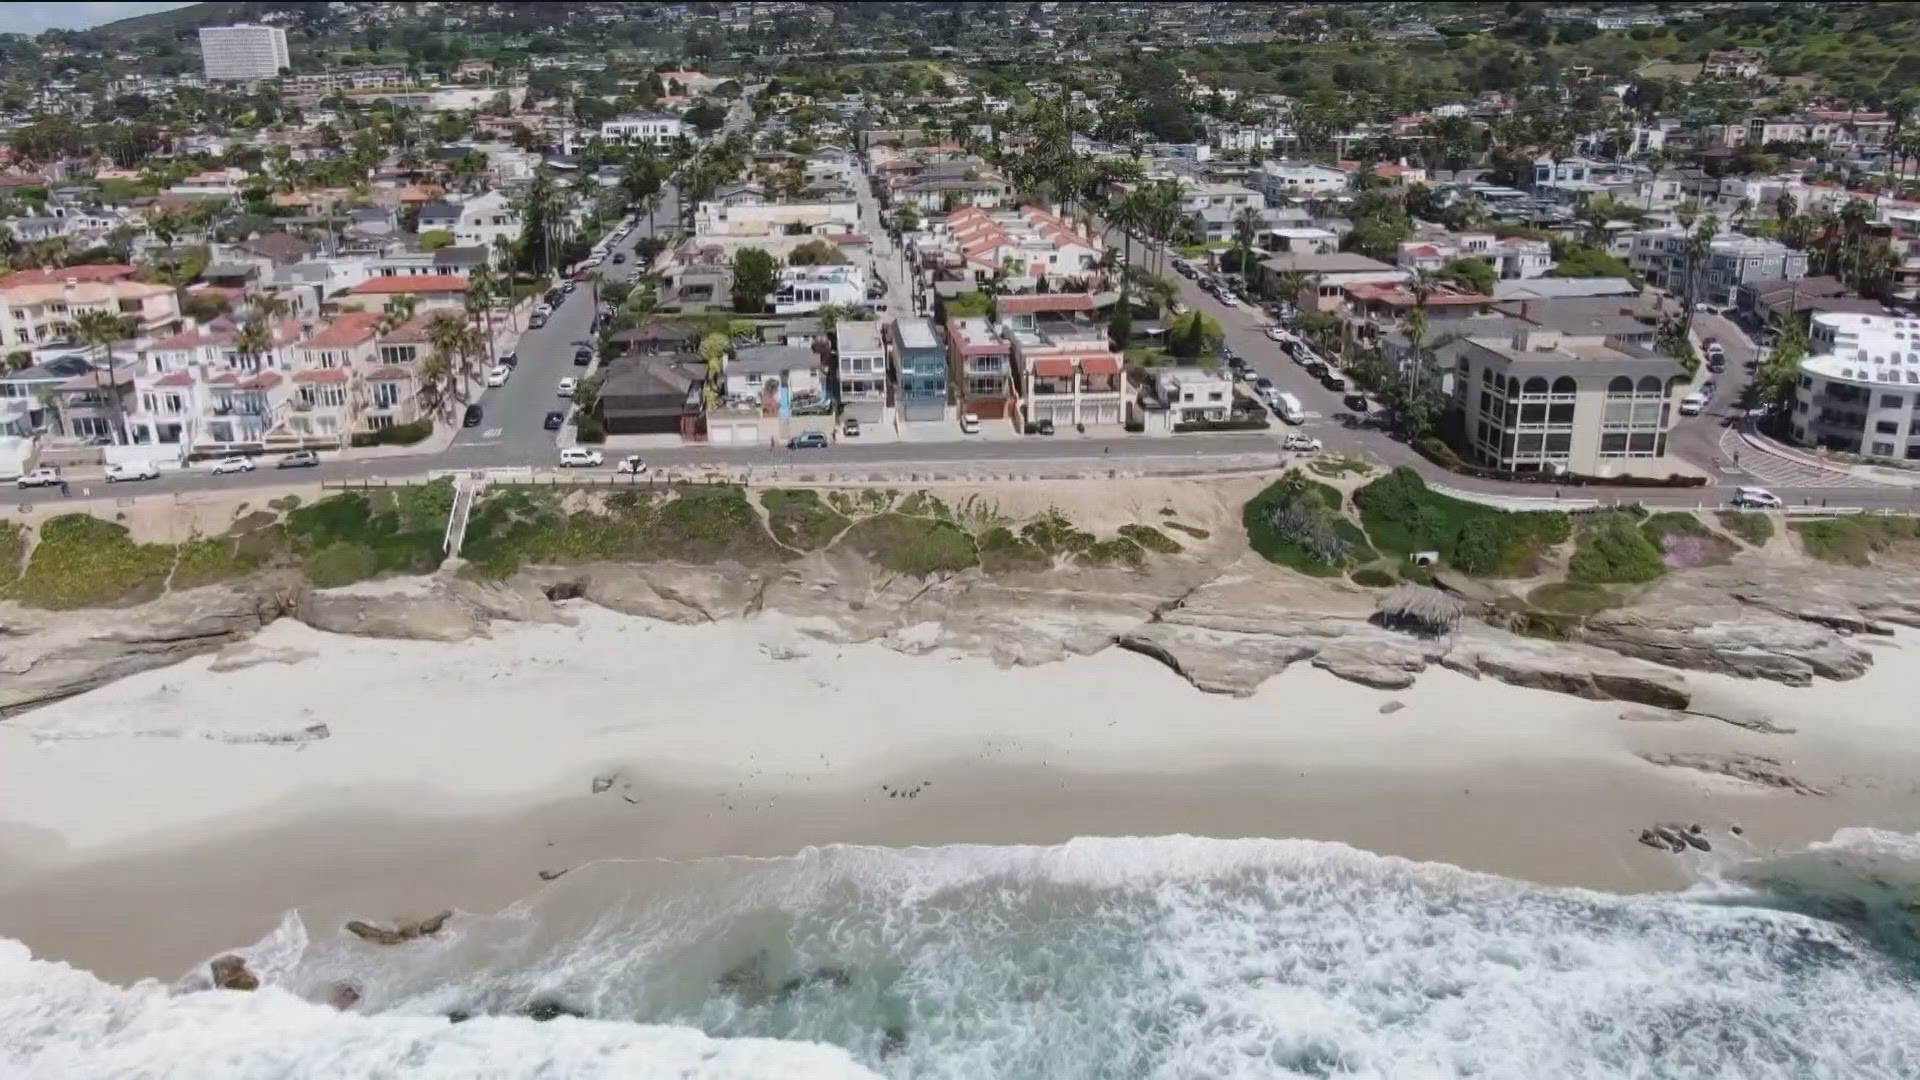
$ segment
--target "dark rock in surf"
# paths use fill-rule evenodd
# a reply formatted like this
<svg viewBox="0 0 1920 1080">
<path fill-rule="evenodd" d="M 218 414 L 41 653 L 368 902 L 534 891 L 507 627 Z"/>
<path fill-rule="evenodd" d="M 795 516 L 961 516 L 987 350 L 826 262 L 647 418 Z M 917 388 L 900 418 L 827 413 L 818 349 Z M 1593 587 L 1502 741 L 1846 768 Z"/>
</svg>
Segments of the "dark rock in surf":
<svg viewBox="0 0 1920 1080">
<path fill-rule="evenodd" d="M 214 959 L 210 964 L 212 983 L 215 989 L 246 991 L 256 990 L 260 986 L 258 977 L 248 969 L 243 958 L 229 954 Z"/>
<path fill-rule="evenodd" d="M 362 991 L 350 981 L 335 982 L 329 989 L 328 1003 L 337 1010 L 345 1011 L 354 1007 L 362 998 Z"/>
<path fill-rule="evenodd" d="M 1667 843 L 1661 839 L 1654 829 L 1649 828 L 1641 830 L 1637 840 L 1642 844 L 1663 851 L 1667 850 Z"/>
<path fill-rule="evenodd" d="M 908 1048 L 908 1037 L 906 1029 L 902 1026 L 896 1025 L 890 1025 L 885 1029 L 880 1050 L 882 1057 L 891 1057 L 903 1052 Z"/>
<path fill-rule="evenodd" d="M 551 1001 L 542 1001 L 529 1006 L 525 1013 L 527 1017 L 537 1022 L 547 1022 L 563 1016 L 584 1019 L 588 1015 L 583 1011 L 563 1003 Z"/>
<path fill-rule="evenodd" d="M 411 941 L 423 936 L 431 936 L 439 932 L 453 913 L 449 910 L 424 919 L 401 923 L 392 928 L 381 927 L 358 920 L 347 922 L 345 929 L 364 940 L 383 945 L 392 945 Z"/>
</svg>

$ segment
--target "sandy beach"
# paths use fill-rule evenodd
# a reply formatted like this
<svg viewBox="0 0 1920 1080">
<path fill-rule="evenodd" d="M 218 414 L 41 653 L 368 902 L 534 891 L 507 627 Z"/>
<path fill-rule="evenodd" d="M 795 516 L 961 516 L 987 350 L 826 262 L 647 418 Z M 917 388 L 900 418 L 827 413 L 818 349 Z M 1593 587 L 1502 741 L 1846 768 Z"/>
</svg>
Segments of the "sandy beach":
<svg viewBox="0 0 1920 1080">
<path fill-rule="evenodd" d="M 1116 650 L 1027 669 L 1001 669 L 982 659 L 811 640 L 777 616 L 688 628 L 568 604 L 575 626 L 498 625 L 491 639 L 445 644 L 333 637 L 285 619 L 243 646 L 121 682 L 0 724 L 0 933 L 112 979 L 177 976 L 214 952 L 255 941 L 294 906 L 312 927 L 440 910 L 491 911 L 535 892 L 550 875 L 595 859 L 788 854 L 816 844 L 1048 843 L 1088 834 L 1316 838 L 1548 883 L 1631 891 L 1678 887 L 1746 854 L 1800 846 L 1854 824 L 1911 830 L 1920 824 L 1919 752 L 1886 703 L 1913 700 L 1920 675 L 1904 658 L 1920 636 L 1887 640 L 1866 678 L 1799 689 L 1692 674 L 1700 701 L 1736 701 L 1793 733 L 1762 734 L 1703 717 L 1650 720 L 1648 710 L 1509 686 L 1434 668 L 1407 691 L 1372 690 L 1298 664 L 1245 699 L 1203 694 L 1155 661 Z M 1795 794 L 1644 760 L 1643 753 L 1766 754 L 1827 795 Z M 1659 820 L 1699 821 L 1715 837 L 1716 851 L 1681 859 L 1636 843 L 1640 829 Z"/>
</svg>

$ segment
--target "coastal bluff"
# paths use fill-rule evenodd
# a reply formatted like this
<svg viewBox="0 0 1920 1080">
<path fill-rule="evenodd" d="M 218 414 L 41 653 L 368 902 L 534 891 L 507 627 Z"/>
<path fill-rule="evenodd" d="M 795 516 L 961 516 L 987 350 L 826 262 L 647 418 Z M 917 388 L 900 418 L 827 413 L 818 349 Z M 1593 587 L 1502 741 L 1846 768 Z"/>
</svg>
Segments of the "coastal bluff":
<svg viewBox="0 0 1920 1080">
<path fill-rule="evenodd" d="M 1874 658 L 1860 638 L 1920 623 L 1920 576 L 1886 568 L 1823 566 L 1817 576 L 1791 560 L 1757 561 L 1674 573 L 1622 606 L 1597 614 L 1565 641 L 1509 630 L 1498 607 L 1477 604 L 1451 633 L 1423 634 L 1388 628 L 1374 617 L 1375 593 L 1346 583 L 1301 576 L 1253 557 L 1166 559 L 1141 569 L 1069 568 L 997 575 L 974 569 L 921 576 L 897 573 L 845 552 L 817 552 L 779 565 L 648 563 L 526 567 L 499 581 L 475 581 L 450 572 L 321 590 L 294 573 L 270 572 L 177 592 L 105 617 L 98 611 L 44 611 L 0 604 L 0 712 L 9 714 L 80 693 L 125 676 L 238 645 L 278 618 L 292 618 L 322 631 L 371 637 L 445 642 L 487 636 L 493 623 L 568 623 L 567 603 L 584 601 L 630 615 L 688 624 L 781 613 L 807 636 L 825 642 L 876 642 L 907 654 L 949 650 L 1023 667 L 1119 647 L 1155 658 L 1205 692 L 1245 695 L 1292 664 L 1305 662 L 1367 687 L 1404 688 L 1432 665 L 1521 686 L 1684 711 L 1693 703 L 1685 672 L 1702 671 L 1802 685 L 1814 678 L 1851 679 L 1864 673 Z"/>
</svg>

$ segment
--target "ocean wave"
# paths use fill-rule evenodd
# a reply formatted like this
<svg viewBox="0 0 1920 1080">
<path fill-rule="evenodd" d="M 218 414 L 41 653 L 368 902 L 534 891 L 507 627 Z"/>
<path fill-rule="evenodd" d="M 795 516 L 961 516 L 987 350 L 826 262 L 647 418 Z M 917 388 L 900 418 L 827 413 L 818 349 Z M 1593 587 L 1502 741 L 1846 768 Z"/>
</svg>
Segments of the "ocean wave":
<svg viewBox="0 0 1920 1080">
<path fill-rule="evenodd" d="M 687 1028 L 562 1018 L 546 1025 L 524 1018 L 482 1017 L 458 1025 L 438 1017 L 345 1014 L 271 987 L 252 993 L 208 991 L 173 993 L 151 981 L 120 989 L 63 964 L 35 960 L 19 942 L 0 938 L 0 1075 L 15 1080 L 180 1080 L 279 1078 L 407 1077 L 411 1080 L 466 1080 L 539 1076 L 574 1078 L 745 1080 L 777 1076 L 808 1080 L 871 1080 L 875 1076 L 836 1047 L 765 1039 L 717 1039 Z"/>
<path fill-rule="evenodd" d="M 41 994 L 51 1001 L 38 1029 L 0 1004 L 0 1048 L 38 1047 L 42 1066 L 131 1050 L 168 1062 L 197 1043 L 238 1048 L 230 1075 L 243 1076 L 249 1048 L 283 1064 L 330 1045 L 349 1055 L 273 1075 L 341 1077 L 378 1074 L 381 1062 L 424 1060 L 474 1076 L 473 1064 L 566 1076 L 612 1075 L 598 1055 L 646 1054 L 650 1076 L 670 1059 L 722 1070 L 687 1075 L 862 1075 L 976 1080 L 1289 1077 L 1416 1078 L 1910 1078 L 1920 1074 L 1920 996 L 1911 967 L 1848 925 L 1722 894 L 1642 897 L 1548 888 L 1311 841 L 1163 838 L 1082 839 L 1051 847 L 814 848 L 789 858 L 603 862 L 581 868 L 494 916 L 461 916 L 439 937 L 382 949 L 339 932 L 311 933 L 295 915 L 246 954 L 274 989 L 251 995 L 113 988 L 55 965 L 0 956 L 0 1001 Z M 539 1002 L 597 1017 L 552 1028 L 519 1017 Z M 47 1075 L 188 1075 L 120 1069 L 130 1053 Z M 363 994 L 351 1015 L 311 1003 L 345 979 Z M 191 1056 L 200 1076 L 222 1069 Z M 449 1025 L 447 1013 L 482 1017 Z"/>
</svg>

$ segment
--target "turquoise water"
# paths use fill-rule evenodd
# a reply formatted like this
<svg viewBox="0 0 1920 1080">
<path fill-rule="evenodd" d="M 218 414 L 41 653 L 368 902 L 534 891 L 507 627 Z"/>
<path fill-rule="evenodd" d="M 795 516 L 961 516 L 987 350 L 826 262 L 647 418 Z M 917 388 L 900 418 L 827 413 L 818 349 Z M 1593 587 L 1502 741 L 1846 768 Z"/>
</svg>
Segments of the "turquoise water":
<svg viewBox="0 0 1920 1080">
<path fill-rule="evenodd" d="M 696 1069 L 659 1075 L 963 1078 L 1613 1078 L 1920 1078 L 1920 991 L 1914 933 L 1920 848 L 1907 839 L 1859 832 L 1790 858 L 1738 867 L 1717 883 L 1677 897 L 1625 897 L 1536 886 L 1314 842 L 1169 838 L 1085 839 L 1054 847 L 825 848 L 787 859 L 603 863 L 577 870 L 497 916 L 460 916 L 442 939 L 386 949 L 289 921 L 250 955 L 267 980 L 317 1002 L 337 980 L 352 980 L 365 996 L 352 1016 L 288 1000 L 354 1035 L 355 1057 L 334 1056 L 309 1073 L 298 1036 L 275 1038 L 277 1072 L 240 1070 L 233 1076 L 439 1075 L 449 1046 L 511 1046 L 462 1063 L 469 1076 L 508 1060 L 561 1076 L 645 1076 L 665 1067 L 661 1038 L 715 1039 Z M 569 1058 L 608 1039 L 635 1051 Z M 528 1012 L 590 1016 L 535 1024 Z M 181 994 L 158 1007 L 223 995 Z"/>
</svg>

